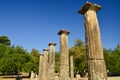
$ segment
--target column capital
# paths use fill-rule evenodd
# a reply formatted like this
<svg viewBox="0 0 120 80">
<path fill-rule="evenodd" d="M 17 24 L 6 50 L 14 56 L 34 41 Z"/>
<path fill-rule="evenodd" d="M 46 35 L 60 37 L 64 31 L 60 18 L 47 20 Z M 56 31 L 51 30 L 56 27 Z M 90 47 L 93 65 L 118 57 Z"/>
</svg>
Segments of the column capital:
<svg viewBox="0 0 120 80">
<path fill-rule="evenodd" d="M 94 10 L 96 12 L 100 10 L 101 8 L 101 6 L 97 4 L 93 4 L 89 2 L 86 2 L 84 5 L 78 12 L 79 13 L 84 15 L 86 12 L 86 11 L 90 10 Z"/>
<path fill-rule="evenodd" d="M 51 46 L 52 45 L 56 46 L 56 43 L 50 43 L 47 45 Z"/>
<path fill-rule="evenodd" d="M 39 56 L 44 56 L 44 53 L 43 53 Z"/>
<path fill-rule="evenodd" d="M 58 35 L 65 34 L 67 35 L 71 33 L 70 32 L 66 30 L 60 30 L 58 33 Z"/>
<path fill-rule="evenodd" d="M 40 54 L 40 56 L 43 56 L 43 54 Z"/>
<path fill-rule="evenodd" d="M 49 51 L 49 49 L 43 49 L 43 51 Z"/>
</svg>

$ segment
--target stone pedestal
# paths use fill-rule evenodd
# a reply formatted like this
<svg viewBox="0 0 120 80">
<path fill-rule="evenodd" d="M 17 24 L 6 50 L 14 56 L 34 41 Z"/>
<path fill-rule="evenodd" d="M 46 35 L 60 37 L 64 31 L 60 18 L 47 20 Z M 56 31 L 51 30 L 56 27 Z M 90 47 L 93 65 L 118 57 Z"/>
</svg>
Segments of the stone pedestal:
<svg viewBox="0 0 120 80">
<path fill-rule="evenodd" d="M 60 30 L 58 33 L 59 36 L 60 34 L 60 80 L 68 80 L 69 78 L 69 58 L 68 45 L 68 34 L 71 33 L 65 30 Z"/>
<path fill-rule="evenodd" d="M 82 9 L 78 12 L 84 15 L 84 20 L 85 24 L 84 22 L 85 28 L 85 33 L 86 45 L 87 49 L 88 65 L 89 75 L 88 79 L 91 80 L 107 80 L 106 66 L 105 63 L 103 55 L 103 51 L 100 37 L 100 33 L 99 26 L 96 14 L 96 12 L 100 10 L 101 8 L 102 7 L 96 4 L 92 4 L 88 2 L 81 8 Z"/>
<path fill-rule="evenodd" d="M 49 43 L 50 48 L 49 51 L 50 49 L 49 53 L 50 51 L 49 58 L 49 80 L 56 80 L 54 79 L 55 75 L 54 76 L 55 72 L 55 49 L 56 43 Z"/>
</svg>

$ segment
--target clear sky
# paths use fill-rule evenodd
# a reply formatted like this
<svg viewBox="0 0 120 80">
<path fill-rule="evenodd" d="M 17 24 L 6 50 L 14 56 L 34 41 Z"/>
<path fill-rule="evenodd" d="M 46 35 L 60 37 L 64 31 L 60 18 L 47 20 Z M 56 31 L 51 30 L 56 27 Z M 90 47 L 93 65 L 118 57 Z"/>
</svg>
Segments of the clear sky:
<svg viewBox="0 0 120 80">
<path fill-rule="evenodd" d="M 84 24 L 83 15 L 79 14 L 78 15 L 78 10 L 85 4 L 86 0 L 0 0 L 0 36 L 5 35 L 9 37 L 12 45 L 19 45 L 23 47 L 29 51 L 31 51 L 32 48 L 34 48 L 38 50 L 42 53 L 44 48 L 49 48 L 48 44 L 49 42 L 53 42 L 57 43 L 56 47 L 56 51 L 59 51 L 59 46 L 60 38 L 58 34 L 57 36 L 58 31 L 62 29 L 70 31 L 68 46 L 70 47 L 74 45 L 74 40 L 77 39 L 83 39 L 81 40 L 85 41 L 84 28 Z M 111 49 L 115 48 L 118 43 L 120 43 L 120 3 L 119 5 L 120 1 L 118 0 L 87 0 L 90 1 L 90 2 L 98 4 L 102 6 L 102 8 L 97 14 L 98 17 L 101 34 L 101 36 L 103 48 Z"/>
</svg>

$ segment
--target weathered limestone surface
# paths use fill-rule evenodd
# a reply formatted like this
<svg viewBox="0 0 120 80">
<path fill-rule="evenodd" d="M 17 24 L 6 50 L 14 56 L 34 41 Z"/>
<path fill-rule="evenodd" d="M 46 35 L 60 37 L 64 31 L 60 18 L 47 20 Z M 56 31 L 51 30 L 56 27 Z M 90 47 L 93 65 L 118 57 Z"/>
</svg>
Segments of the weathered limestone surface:
<svg viewBox="0 0 120 80">
<path fill-rule="evenodd" d="M 74 77 L 74 68 L 73 65 L 74 67 L 73 62 L 73 56 L 70 56 L 70 78 L 73 79 Z"/>
<path fill-rule="evenodd" d="M 55 49 L 56 43 L 49 43 L 50 48 L 49 51 L 50 49 L 49 53 L 50 51 L 49 60 L 49 66 L 53 68 L 54 70 L 55 62 Z"/>
<path fill-rule="evenodd" d="M 69 66 L 64 66 L 60 65 L 60 78 L 59 76 L 60 80 L 69 80 L 69 73 L 68 75 L 69 71 Z"/>
<path fill-rule="evenodd" d="M 42 80 L 43 72 L 43 55 L 40 55 L 39 66 L 39 72 L 38 76 L 39 80 Z"/>
<path fill-rule="evenodd" d="M 81 8 L 80 13 L 84 15 L 84 19 L 85 25 L 84 23 L 85 27 L 85 34 L 86 38 L 85 36 L 86 40 L 87 48 L 87 52 L 89 56 L 87 56 L 91 59 L 104 59 L 103 54 L 102 55 L 103 51 L 100 37 L 100 32 L 98 22 L 96 15 L 96 13 L 101 7 L 97 5 L 89 3 L 86 3 L 82 9 Z M 85 8 L 86 10 L 87 11 L 84 10 Z"/>
<path fill-rule="evenodd" d="M 59 80 L 59 73 L 55 73 L 55 77 L 54 80 Z"/>
<path fill-rule="evenodd" d="M 50 49 L 49 53 L 50 51 L 49 58 L 49 70 L 48 74 L 49 76 L 49 80 L 56 80 L 54 79 L 55 77 L 55 49 L 56 43 L 49 43 Z"/>
<path fill-rule="evenodd" d="M 69 78 L 69 58 L 68 45 L 68 34 L 71 33 L 65 30 L 60 30 L 58 33 L 59 36 L 60 34 L 60 80 L 68 80 Z"/>
<path fill-rule="evenodd" d="M 78 74 L 76 74 L 76 80 L 81 80 L 80 75 Z"/>
<path fill-rule="evenodd" d="M 42 67 L 43 71 L 42 76 L 42 80 L 48 80 L 48 51 L 50 50 L 46 49 L 43 49 L 44 53 L 43 62 L 44 60 L 43 65 L 43 69 Z"/>
<path fill-rule="evenodd" d="M 30 80 L 33 80 L 34 78 L 34 72 L 32 70 L 31 73 Z"/>
<path fill-rule="evenodd" d="M 87 52 L 88 58 L 89 76 L 89 80 L 107 80 L 106 66 L 105 63 L 103 55 L 103 51 L 100 37 L 100 32 L 98 22 L 96 15 L 96 12 L 102 7 L 96 4 L 92 4 L 88 2 L 82 7 L 82 9 L 78 12 L 84 15 L 85 29 L 85 36 L 86 42 Z"/>
<path fill-rule="evenodd" d="M 106 66 L 105 66 L 105 61 L 104 60 L 90 60 L 88 62 L 89 63 L 89 67 L 90 69 L 89 69 L 89 74 L 91 75 L 91 79 L 90 80 L 108 80 L 106 79 L 107 78 L 107 75 L 106 75 L 106 68 L 105 68 Z M 106 77 L 106 78 L 105 78 Z"/>
</svg>

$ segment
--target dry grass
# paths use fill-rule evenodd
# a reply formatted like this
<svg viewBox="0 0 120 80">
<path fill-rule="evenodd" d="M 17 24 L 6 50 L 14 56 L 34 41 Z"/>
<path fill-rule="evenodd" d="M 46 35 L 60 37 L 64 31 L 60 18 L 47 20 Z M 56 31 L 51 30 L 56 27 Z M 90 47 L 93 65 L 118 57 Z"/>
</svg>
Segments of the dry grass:
<svg viewBox="0 0 120 80">
<path fill-rule="evenodd" d="M 16 76 L 0 76 L 0 80 L 16 80 Z M 22 80 L 31 80 L 28 78 L 22 78 Z"/>
<path fill-rule="evenodd" d="M 0 76 L 0 80 L 16 80 L 16 78 L 1 78 Z M 22 80 L 31 80 L 28 78 L 22 78 Z"/>
</svg>

